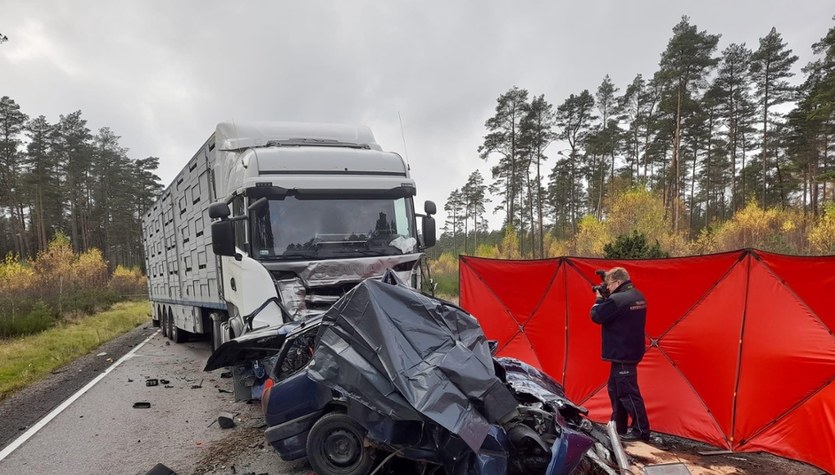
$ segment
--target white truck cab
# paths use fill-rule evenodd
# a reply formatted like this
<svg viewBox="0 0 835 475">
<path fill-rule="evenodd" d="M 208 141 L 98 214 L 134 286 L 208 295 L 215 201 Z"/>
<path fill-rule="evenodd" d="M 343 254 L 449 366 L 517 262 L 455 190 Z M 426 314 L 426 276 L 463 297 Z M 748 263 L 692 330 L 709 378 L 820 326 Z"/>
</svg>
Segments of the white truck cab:
<svg viewBox="0 0 835 475">
<path fill-rule="evenodd" d="M 401 155 L 382 151 L 368 127 L 324 124 L 230 122 L 217 124 L 216 130 L 146 216 L 144 225 L 149 282 L 155 318 L 169 336 L 178 341 L 183 333 L 214 333 L 215 345 L 259 328 L 320 314 L 364 278 L 382 276 L 388 267 L 396 271 L 401 279 L 418 289 L 422 285 L 423 251 L 435 243 L 434 203 L 427 201 L 421 216 L 414 209 L 415 184 Z M 203 228 L 212 220 L 208 237 Z M 421 217 L 421 234 L 417 228 L 417 215 Z"/>
</svg>

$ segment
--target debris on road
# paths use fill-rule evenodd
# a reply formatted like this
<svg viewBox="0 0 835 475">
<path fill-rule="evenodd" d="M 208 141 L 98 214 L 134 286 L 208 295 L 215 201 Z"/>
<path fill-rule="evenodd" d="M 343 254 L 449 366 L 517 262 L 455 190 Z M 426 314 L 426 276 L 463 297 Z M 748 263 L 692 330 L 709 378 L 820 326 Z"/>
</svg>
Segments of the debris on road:
<svg viewBox="0 0 835 475">
<path fill-rule="evenodd" d="M 150 378 L 145 381 L 145 385 L 149 387 L 156 386 L 160 383 L 159 382 L 158 379 L 154 378 Z"/>
<path fill-rule="evenodd" d="M 133 408 L 150 408 L 151 406 L 150 402 L 144 401 L 138 401 L 133 404 Z"/>
<path fill-rule="evenodd" d="M 224 429 L 231 428 L 235 427 L 236 423 L 235 424 L 234 418 L 235 414 L 224 412 L 219 415 L 217 419 L 218 424 L 220 428 Z"/>
<path fill-rule="evenodd" d="M 161 463 L 157 463 L 151 470 L 146 473 L 146 475 L 177 475 L 177 473 L 168 467 Z"/>
</svg>

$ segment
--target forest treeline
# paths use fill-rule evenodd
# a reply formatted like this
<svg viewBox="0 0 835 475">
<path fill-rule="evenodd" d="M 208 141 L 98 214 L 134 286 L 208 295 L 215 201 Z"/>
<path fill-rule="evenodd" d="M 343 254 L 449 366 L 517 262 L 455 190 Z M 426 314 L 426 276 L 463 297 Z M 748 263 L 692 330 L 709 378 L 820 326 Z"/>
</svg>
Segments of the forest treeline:
<svg viewBox="0 0 835 475">
<path fill-rule="evenodd" d="M 54 124 L 42 115 L 30 118 L 11 97 L 3 96 L 0 100 L 0 209 L 0 256 L 12 254 L 25 261 L 32 260 L 47 249 L 51 241 L 59 234 L 67 235 L 73 251 L 80 254 L 98 248 L 109 266 L 144 267 L 141 233 L 141 212 L 151 205 L 162 186 L 156 173 L 159 163 L 156 157 L 134 159 L 128 158 L 128 150 L 119 145 L 120 137 L 106 126 L 92 134 L 80 110 L 59 117 Z"/>
<path fill-rule="evenodd" d="M 485 121 L 486 133 L 477 155 L 493 165 L 489 184 L 477 169 L 449 196 L 444 207 L 448 216 L 439 245 L 431 254 L 437 258 L 444 252 L 534 258 L 562 255 L 603 255 L 603 246 L 617 238 L 616 232 L 632 233 L 649 220 L 662 229 L 642 229 L 672 255 L 724 250 L 724 246 L 745 246 L 751 239 L 729 239 L 730 227 L 751 226 L 771 236 L 753 240 L 779 252 L 798 253 L 832 252 L 831 248 L 816 246 L 813 236 L 825 229 L 835 191 L 835 27 L 811 46 L 814 58 L 795 75 L 798 58 L 774 27 L 752 46 L 733 43 L 718 51 L 720 35 L 701 30 L 683 16 L 661 54 L 658 69 L 651 76 L 638 75 L 621 89 L 606 75 L 596 88 L 574 92 L 557 105 L 516 85 L 498 97 L 494 115 Z M 502 231 L 489 231 L 485 212 L 491 207 L 504 216 Z M 649 206 L 632 210 L 632 220 L 613 225 L 622 206 Z"/>
</svg>

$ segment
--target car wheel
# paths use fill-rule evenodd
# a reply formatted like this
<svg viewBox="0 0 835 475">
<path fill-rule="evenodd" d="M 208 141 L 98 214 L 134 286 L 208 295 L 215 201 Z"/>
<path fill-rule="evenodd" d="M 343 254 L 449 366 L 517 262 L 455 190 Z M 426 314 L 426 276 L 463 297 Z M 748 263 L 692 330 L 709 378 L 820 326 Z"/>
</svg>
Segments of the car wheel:
<svg viewBox="0 0 835 475">
<path fill-rule="evenodd" d="M 338 475 L 367 475 L 374 464 L 374 449 L 365 445 L 365 429 L 354 420 L 345 414 L 339 413 L 329 413 L 318 420 L 309 431 L 306 447 L 308 461 L 316 473 Z"/>
</svg>

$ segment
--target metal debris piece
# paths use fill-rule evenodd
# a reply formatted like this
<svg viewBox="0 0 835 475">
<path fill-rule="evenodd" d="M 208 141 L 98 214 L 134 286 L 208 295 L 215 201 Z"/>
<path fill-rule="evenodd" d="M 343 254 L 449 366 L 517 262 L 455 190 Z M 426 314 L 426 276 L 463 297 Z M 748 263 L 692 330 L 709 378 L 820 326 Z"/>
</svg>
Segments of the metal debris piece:
<svg viewBox="0 0 835 475">
<path fill-rule="evenodd" d="M 219 414 L 217 421 L 220 428 L 225 429 L 235 427 L 234 414 L 226 412 Z"/>
<path fill-rule="evenodd" d="M 612 443 L 613 451 L 618 465 L 621 472 L 628 472 L 630 466 L 623 448 L 619 437 L 617 433 L 616 426 L 614 421 L 609 421 L 607 424 L 607 431 Z"/>
<path fill-rule="evenodd" d="M 724 455 L 732 454 L 733 452 L 734 451 L 726 450 L 712 450 L 710 451 L 699 451 L 698 454 L 703 456 Z"/>
<path fill-rule="evenodd" d="M 673 463 L 669 463 L 648 465 L 644 467 L 644 475 L 691 475 L 691 473 L 685 464 L 677 462 Z"/>
<path fill-rule="evenodd" d="M 146 473 L 146 475 L 178 475 L 173 470 L 161 463 L 157 463 L 151 470 Z"/>
</svg>

